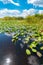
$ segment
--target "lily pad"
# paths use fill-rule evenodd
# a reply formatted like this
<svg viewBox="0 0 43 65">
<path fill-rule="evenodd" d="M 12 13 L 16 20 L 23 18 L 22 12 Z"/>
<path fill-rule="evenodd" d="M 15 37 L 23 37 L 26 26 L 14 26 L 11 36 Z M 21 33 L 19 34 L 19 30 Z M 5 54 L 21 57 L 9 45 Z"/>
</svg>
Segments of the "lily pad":
<svg viewBox="0 0 43 65">
<path fill-rule="evenodd" d="M 26 53 L 27 55 L 31 55 L 31 53 L 29 49 L 26 49 Z"/>
<path fill-rule="evenodd" d="M 37 50 L 36 49 L 32 49 L 32 52 L 37 52 Z"/>
<path fill-rule="evenodd" d="M 42 57 L 42 54 L 39 52 L 37 52 L 37 56 L 40 57 Z"/>
<path fill-rule="evenodd" d="M 39 48 L 41 49 L 39 50 L 43 50 L 43 46 Z"/>
</svg>

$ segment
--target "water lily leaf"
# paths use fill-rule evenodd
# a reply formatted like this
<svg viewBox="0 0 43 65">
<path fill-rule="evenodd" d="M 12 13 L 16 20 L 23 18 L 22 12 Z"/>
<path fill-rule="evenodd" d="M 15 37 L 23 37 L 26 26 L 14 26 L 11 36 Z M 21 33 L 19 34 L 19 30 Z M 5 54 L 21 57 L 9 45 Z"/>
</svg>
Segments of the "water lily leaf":
<svg viewBox="0 0 43 65">
<path fill-rule="evenodd" d="M 32 49 L 32 52 L 37 52 L 37 50 L 36 49 Z"/>
<path fill-rule="evenodd" d="M 21 35 L 22 36 L 25 34 L 22 32 Z"/>
<path fill-rule="evenodd" d="M 34 44 L 30 44 L 33 46 L 31 47 L 36 47 L 36 45 Z"/>
<path fill-rule="evenodd" d="M 43 50 L 43 46 L 39 48 L 41 49 L 39 50 Z"/>
<path fill-rule="evenodd" d="M 41 32 L 41 35 L 43 35 L 43 32 Z"/>
<path fill-rule="evenodd" d="M 39 34 L 38 33 L 33 35 L 36 37 L 39 37 Z"/>
<path fill-rule="evenodd" d="M 29 39 L 29 37 L 27 37 L 24 39 L 28 41 Z"/>
<path fill-rule="evenodd" d="M 16 39 L 12 39 L 12 42 L 16 41 L 14 40 Z"/>
<path fill-rule="evenodd" d="M 39 52 L 37 52 L 38 57 L 42 57 L 42 54 Z"/>
<path fill-rule="evenodd" d="M 11 37 L 13 38 L 17 37 L 15 36 Z"/>
<path fill-rule="evenodd" d="M 27 55 L 31 55 L 31 53 L 29 49 L 26 49 L 26 53 Z"/>
<path fill-rule="evenodd" d="M 41 41 L 41 37 L 38 37 L 38 41 Z"/>
<path fill-rule="evenodd" d="M 37 43 L 37 41 L 36 43 L 35 41 L 31 43 L 30 48 L 36 47 Z"/>
</svg>

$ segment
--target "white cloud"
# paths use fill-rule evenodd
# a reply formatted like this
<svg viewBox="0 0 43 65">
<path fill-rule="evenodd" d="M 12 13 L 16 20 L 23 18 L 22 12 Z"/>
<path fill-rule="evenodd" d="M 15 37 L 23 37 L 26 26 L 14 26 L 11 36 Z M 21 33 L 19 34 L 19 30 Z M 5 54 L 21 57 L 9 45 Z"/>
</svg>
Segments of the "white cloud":
<svg viewBox="0 0 43 65">
<path fill-rule="evenodd" d="M 43 10 L 39 10 L 38 14 L 39 12 L 39 14 L 43 14 Z"/>
<path fill-rule="evenodd" d="M 29 15 L 33 15 L 38 12 L 36 11 L 38 10 L 33 9 L 29 9 L 29 10 L 26 9 L 24 10 L 23 11 L 21 14 L 22 17 L 25 17 Z"/>
<path fill-rule="evenodd" d="M 11 3 L 17 6 L 21 6 L 20 5 L 19 3 L 16 3 L 12 0 L 0 0 L 1 1 L 5 4 L 10 3 Z"/>
<path fill-rule="evenodd" d="M 7 16 L 11 16 L 12 18 L 12 16 L 19 17 L 17 16 L 24 17 L 25 17 L 29 15 L 33 15 L 37 13 L 42 14 L 43 14 L 43 10 L 30 9 L 28 10 L 26 9 L 21 12 L 19 10 L 15 10 L 3 9 L 4 10 L 0 10 L 0 18 Z"/>
<path fill-rule="evenodd" d="M 30 3 L 37 6 L 42 7 L 43 7 L 43 0 L 27 0 L 28 5 Z"/>
<path fill-rule="evenodd" d="M 19 16 L 20 12 L 19 10 L 14 10 L 2 9 L 4 10 L 0 10 L 0 17 L 11 16 Z"/>
</svg>

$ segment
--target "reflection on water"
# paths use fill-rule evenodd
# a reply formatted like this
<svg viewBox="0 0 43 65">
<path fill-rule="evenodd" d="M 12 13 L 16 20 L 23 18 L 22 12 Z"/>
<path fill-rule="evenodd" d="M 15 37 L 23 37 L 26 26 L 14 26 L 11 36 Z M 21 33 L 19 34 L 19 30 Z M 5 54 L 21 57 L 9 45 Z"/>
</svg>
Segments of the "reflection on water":
<svg viewBox="0 0 43 65">
<path fill-rule="evenodd" d="M 5 34 L 0 34 L 0 65 L 16 65 L 16 57 L 17 57 L 15 52 L 15 48 L 11 40 L 11 37 L 9 36 L 3 35 Z"/>
<path fill-rule="evenodd" d="M 2 62 L 1 60 L 1 65 L 11 65 L 13 58 L 14 57 L 10 54 L 9 54 L 5 56 L 4 55 Z"/>
<path fill-rule="evenodd" d="M 16 47 L 14 46 L 11 40 L 12 39 L 11 36 L 9 36 L 5 34 L 0 34 L 0 65 L 29 65 L 31 64 L 27 64 L 27 58 L 23 55 L 25 54 L 21 54 L 24 53 L 24 50 L 23 53 L 21 49 L 20 46 L 24 47 L 22 46 L 24 45 L 19 45 L 19 43 L 17 43 Z M 20 40 L 19 42 L 21 42 Z"/>
<path fill-rule="evenodd" d="M 26 62 L 27 61 L 23 59 L 25 59 L 24 55 L 23 57 L 21 51 L 19 54 L 20 48 L 17 48 L 18 51 L 16 51 L 14 46 L 11 40 L 12 39 L 11 36 L 8 36 L 4 34 L 0 34 L 0 65 L 27 65 Z"/>
</svg>

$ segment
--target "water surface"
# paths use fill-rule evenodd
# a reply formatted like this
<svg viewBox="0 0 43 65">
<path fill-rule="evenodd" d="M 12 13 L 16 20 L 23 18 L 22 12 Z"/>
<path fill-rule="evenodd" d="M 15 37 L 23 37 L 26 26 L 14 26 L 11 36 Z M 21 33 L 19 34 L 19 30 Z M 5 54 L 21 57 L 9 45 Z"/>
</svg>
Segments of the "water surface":
<svg viewBox="0 0 43 65">
<path fill-rule="evenodd" d="M 20 48 L 18 49 L 18 53 L 16 50 L 14 45 L 11 40 L 12 39 L 11 36 L 8 36 L 4 34 L 0 34 L 0 65 L 28 65 L 25 63 L 27 62 L 23 60 L 25 59 L 23 55 L 22 57 L 22 55 L 19 51 L 21 50 L 19 50 Z"/>
</svg>

